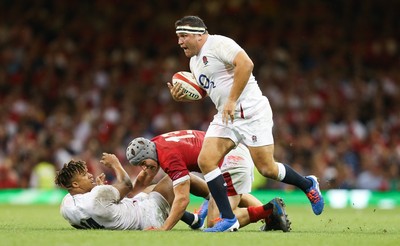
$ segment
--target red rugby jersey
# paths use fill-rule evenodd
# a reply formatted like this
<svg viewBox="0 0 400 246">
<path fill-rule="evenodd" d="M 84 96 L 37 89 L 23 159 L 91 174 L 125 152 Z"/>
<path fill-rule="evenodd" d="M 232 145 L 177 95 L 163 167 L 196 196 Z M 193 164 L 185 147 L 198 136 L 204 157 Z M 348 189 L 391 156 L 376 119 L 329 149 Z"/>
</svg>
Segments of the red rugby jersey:
<svg viewBox="0 0 400 246">
<path fill-rule="evenodd" d="M 203 131 L 191 130 L 183 130 L 166 133 L 150 139 L 155 143 L 157 151 L 159 165 L 170 178 L 174 181 L 187 175 L 192 171 L 201 172 L 198 166 L 197 160 L 201 149 L 205 134 Z"/>
</svg>

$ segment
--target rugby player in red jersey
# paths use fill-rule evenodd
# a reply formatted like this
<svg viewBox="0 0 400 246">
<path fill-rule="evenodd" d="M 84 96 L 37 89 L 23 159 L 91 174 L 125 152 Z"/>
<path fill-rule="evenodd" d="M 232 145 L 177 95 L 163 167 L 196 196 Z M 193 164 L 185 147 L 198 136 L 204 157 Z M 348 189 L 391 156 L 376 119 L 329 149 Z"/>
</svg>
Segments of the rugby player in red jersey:
<svg viewBox="0 0 400 246">
<path fill-rule="evenodd" d="M 131 141 L 126 152 L 128 161 L 133 165 L 139 166 L 143 169 L 136 178 L 132 191 L 132 195 L 139 193 L 150 185 L 160 168 L 171 178 L 175 197 L 168 217 L 163 225 L 157 230 L 170 230 L 181 220 L 188 224 L 193 229 L 202 228 L 208 208 L 208 200 L 204 202 L 198 214 L 193 214 L 185 211 L 190 201 L 190 193 L 209 199 L 210 194 L 206 183 L 192 172 L 201 173 L 197 161 L 204 140 L 205 132 L 194 130 L 182 130 L 163 134 L 150 139 L 139 137 Z M 241 227 L 264 218 L 269 225 L 264 226 L 265 230 L 277 230 L 290 231 L 290 223 L 287 217 L 282 199 L 276 198 L 263 206 L 260 201 L 250 194 L 254 167 L 250 154 L 244 145 L 240 145 L 228 153 L 219 165 L 226 181 L 230 201 Z M 210 212 L 208 225 L 212 225 L 212 221 L 218 216 L 217 207 L 212 205 L 213 210 Z M 244 204 L 247 208 L 238 207 Z"/>
</svg>

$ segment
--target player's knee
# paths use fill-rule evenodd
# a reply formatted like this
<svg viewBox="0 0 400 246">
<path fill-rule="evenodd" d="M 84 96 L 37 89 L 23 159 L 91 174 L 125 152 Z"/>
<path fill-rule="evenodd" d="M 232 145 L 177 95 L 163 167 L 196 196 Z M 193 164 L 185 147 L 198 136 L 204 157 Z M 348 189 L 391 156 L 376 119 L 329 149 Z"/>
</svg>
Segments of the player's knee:
<svg viewBox="0 0 400 246">
<path fill-rule="evenodd" d="M 203 155 L 199 155 L 198 158 L 198 164 L 200 168 L 200 169 L 204 170 L 202 169 L 208 169 L 212 168 L 213 164 L 210 159 L 210 158 L 206 157 L 208 156 Z"/>
<path fill-rule="evenodd" d="M 261 175 L 265 176 L 263 177 L 274 179 L 274 180 L 277 179 L 278 175 L 278 169 L 274 163 L 271 165 L 267 165 L 257 166 L 257 169 Z"/>
<path fill-rule="evenodd" d="M 271 170 L 262 169 L 258 171 L 260 172 L 260 174 L 267 178 L 276 179 L 277 175 L 277 173 L 276 173 Z"/>
</svg>

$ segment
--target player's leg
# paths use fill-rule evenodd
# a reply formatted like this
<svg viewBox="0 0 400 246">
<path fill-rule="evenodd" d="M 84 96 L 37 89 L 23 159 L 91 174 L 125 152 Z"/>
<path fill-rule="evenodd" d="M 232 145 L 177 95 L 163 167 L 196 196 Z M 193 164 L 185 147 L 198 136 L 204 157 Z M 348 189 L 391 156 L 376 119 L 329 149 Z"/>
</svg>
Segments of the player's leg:
<svg viewBox="0 0 400 246">
<path fill-rule="evenodd" d="M 196 196 L 201 197 L 202 197 L 208 200 L 210 197 L 210 192 L 206 182 L 201 178 L 191 173 L 190 174 L 190 193 Z"/>
<path fill-rule="evenodd" d="M 221 168 L 225 182 L 227 186 L 227 193 L 229 197 L 230 205 L 239 221 L 241 227 L 248 225 L 249 223 L 256 222 L 262 219 L 268 220 L 271 216 L 277 217 L 276 221 L 282 221 L 282 217 L 287 215 L 284 213 L 282 214 L 283 209 L 280 209 L 279 204 L 275 204 L 271 202 L 265 205 L 264 205 L 256 198 L 250 194 L 253 179 L 254 167 L 252 158 L 248 149 L 243 144 L 239 144 L 236 148 L 230 151 L 224 158 Z M 213 226 L 215 222 L 215 218 L 219 218 L 219 212 L 213 201 L 210 201 L 209 205 L 208 224 L 209 227 Z M 282 230 L 287 231 L 288 225 L 280 223 Z M 242 209 L 238 208 L 240 202 L 248 208 Z M 284 217 L 285 221 L 286 223 L 286 217 Z"/>
<path fill-rule="evenodd" d="M 206 183 L 203 179 L 191 173 L 190 174 L 190 193 L 196 196 L 202 197 L 205 198 L 205 199 L 200 208 L 193 213 L 186 211 L 184 213 L 181 219 L 184 222 L 192 229 L 196 230 L 198 229 L 202 229 L 206 219 L 208 210 L 208 201 L 210 198 L 210 192 Z"/>
<path fill-rule="evenodd" d="M 204 176 L 204 178 L 221 214 L 223 220 L 214 227 L 212 228 L 208 228 L 204 231 L 208 232 L 227 231 L 236 230 L 238 226 L 238 223 L 232 210 L 227 196 L 227 192 L 224 179 L 218 165 L 219 161 L 233 148 L 234 144 L 232 140 L 226 138 L 207 137 L 204 140 L 198 159 L 199 166 Z"/>
<path fill-rule="evenodd" d="M 262 206 L 262 203 L 256 198 L 250 195 L 252 184 L 254 177 L 254 167 L 252 159 L 248 149 L 242 144 L 240 144 L 233 149 L 225 156 L 221 166 L 221 171 L 225 180 L 229 202 L 234 213 L 238 219 L 241 226 L 247 225 L 249 222 L 249 217 L 247 212 L 238 208 L 239 203 L 246 203 L 247 206 Z M 218 208 L 214 208 L 213 203 L 209 207 L 209 213 L 208 226 L 212 227 L 219 216 Z M 245 198 L 243 199 L 243 193 Z"/>
<path fill-rule="evenodd" d="M 167 201 L 171 206 L 172 204 L 174 199 L 174 195 L 172 181 L 169 177 L 170 176 L 166 175 L 154 186 L 153 191 L 155 191 L 161 194 Z"/>
<path fill-rule="evenodd" d="M 225 157 L 221 167 L 226 184 L 227 182 L 228 196 L 230 197 L 239 194 L 241 195 L 239 203 L 234 205 L 231 201 L 232 208 L 240 207 L 259 206 L 263 205 L 257 198 L 250 194 L 252 190 L 252 185 L 254 178 L 254 165 L 249 151 L 247 147 L 243 144 L 239 144 L 236 148 L 230 151 Z"/>
<path fill-rule="evenodd" d="M 229 200 L 232 207 L 234 213 L 239 222 L 241 228 L 246 226 L 251 223 L 255 223 L 263 219 L 265 223 L 260 229 L 264 231 L 277 230 L 281 230 L 285 232 L 290 231 L 290 227 L 291 223 L 288 218 L 285 209 L 285 205 L 282 199 L 278 198 L 275 198 L 266 204 L 263 205 L 258 199 L 253 196 L 249 194 L 242 195 L 237 195 L 229 196 Z M 219 212 L 218 208 L 215 204 L 214 200 L 211 198 L 209 202 L 208 209 L 207 223 L 208 227 L 212 227 L 218 222 L 219 216 Z M 238 207 L 242 196 L 246 196 L 245 202 L 249 207 Z"/>
<path fill-rule="evenodd" d="M 319 186 L 317 180 L 314 176 L 309 176 L 305 177 L 301 175 L 288 165 L 280 163 L 275 161 L 273 157 L 274 145 L 270 145 L 255 147 L 248 147 L 252 157 L 255 165 L 258 171 L 265 177 L 280 181 L 284 183 L 293 185 L 299 188 L 304 192 L 305 192 L 311 203 L 314 213 L 318 215 L 322 212 L 324 205 L 323 199 L 321 194 L 319 190 Z"/>
<path fill-rule="evenodd" d="M 189 225 L 190 228 L 195 230 L 199 229 L 203 229 L 204 225 L 208 212 L 208 210 L 209 200 L 205 199 L 198 210 L 195 210 L 194 214 L 187 211 L 184 212 L 184 214 L 181 219 L 184 222 Z"/>
<path fill-rule="evenodd" d="M 292 229 L 290 227 L 291 223 L 289 219 L 288 218 L 285 208 L 286 206 L 283 200 L 283 199 L 277 197 L 273 199 L 267 204 L 272 204 L 272 212 L 269 216 L 265 218 L 263 227 L 262 225 L 260 229 L 262 231 L 281 230 L 284 232 L 288 232 Z M 248 211 L 251 218 L 251 213 L 250 209 Z"/>
<path fill-rule="evenodd" d="M 243 142 L 247 145 L 254 163 L 259 172 L 266 177 L 296 186 L 305 192 L 311 203 L 313 211 L 317 215 L 322 212 L 324 205 L 323 199 L 319 189 L 318 182 L 314 176 L 303 177 L 288 165 L 277 162 L 274 159 L 274 140 L 272 131 L 273 127 L 272 111 L 268 102 L 269 101 L 265 101 L 265 107 L 251 118 L 243 121 L 237 121 L 236 126 L 237 131 L 243 136 Z"/>
<path fill-rule="evenodd" d="M 224 178 L 228 185 L 228 195 L 233 210 L 240 224 L 240 228 L 252 223 L 257 222 L 261 220 L 265 223 L 261 230 L 267 231 L 270 230 L 281 230 L 285 232 L 290 231 L 290 221 L 288 220 L 283 201 L 284 200 L 276 198 L 264 205 L 257 198 L 250 194 L 253 174 L 253 170 L 252 165 L 248 165 L 249 161 L 244 158 L 240 161 L 236 161 L 235 165 L 226 165 L 230 168 L 225 169 Z M 234 158 L 232 159 L 240 160 L 240 158 Z M 245 155 L 241 155 L 239 156 L 246 157 Z M 242 195 L 235 195 L 240 194 Z"/>
<path fill-rule="evenodd" d="M 251 222 L 249 214 L 252 214 L 252 218 L 257 217 L 257 222 L 260 218 L 264 219 L 268 216 L 262 207 L 263 204 L 255 197 L 250 194 L 252 185 L 254 166 L 248 149 L 240 143 L 236 148 L 230 151 L 225 157 L 222 164 L 221 169 L 224 178 L 227 185 L 227 191 L 229 200 L 231 207 L 239 222 L 241 227 L 245 226 Z M 215 204 L 211 199 L 209 204 L 208 223 L 208 227 L 213 227 L 219 217 L 219 211 Z M 240 203 L 246 206 L 245 210 L 238 208 Z M 252 207 L 260 207 L 262 209 L 253 209 Z M 249 212 L 246 207 L 251 207 Z M 272 208 L 268 211 L 268 212 L 272 212 Z"/>
<path fill-rule="evenodd" d="M 243 194 L 239 203 L 238 207 L 246 208 L 250 206 L 261 206 L 263 205 L 261 201 L 256 198 L 256 197 L 251 194 Z"/>
<path fill-rule="evenodd" d="M 264 231 L 275 230 L 281 230 L 285 232 L 290 231 L 290 222 L 284 209 L 284 204 L 282 199 L 275 198 L 268 204 L 263 205 L 257 198 L 250 194 L 245 194 L 241 195 L 229 195 L 229 201 L 234 212 L 241 226 L 242 227 L 260 220 L 265 220 L 265 224 L 260 228 Z M 219 217 L 219 210 L 212 198 L 204 207 L 204 202 L 196 215 L 187 211 L 181 219 L 193 229 L 198 229 L 202 228 L 208 209 L 208 227 L 212 227 Z M 251 179 L 242 168 L 240 172 L 234 172 L 234 169 L 230 169 L 231 173 L 224 172 L 224 176 L 225 180 L 228 185 L 228 194 L 236 194 L 237 190 L 242 191 L 250 192 L 249 188 L 245 186 L 249 181 L 251 184 Z M 204 183 L 204 180 L 197 177 L 197 181 L 190 184 L 195 186 Z M 238 205 L 239 205 L 246 208 L 239 208 Z M 242 180 L 247 182 L 238 182 Z"/>
<path fill-rule="evenodd" d="M 220 213 L 218 208 L 213 198 L 211 196 L 211 200 L 210 198 L 208 206 L 207 223 L 207 227 L 212 227 L 217 223 L 220 216 Z M 241 195 L 234 195 L 228 197 L 231 207 L 234 212 L 237 218 L 237 215 L 235 211 L 238 206 L 241 199 Z M 240 225 L 240 221 L 239 219 L 239 223 Z"/>
<path fill-rule="evenodd" d="M 266 204 L 259 206 L 250 206 L 246 208 L 239 207 L 234 210 L 234 212 L 240 223 L 241 228 L 249 224 L 264 220 L 265 224 L 260 229 L 264 231 L 277 230 L 281 230 L 287 232 L 291 230 L 290 226 L 291 224 L 287 216 L 285 209 L 285 205 L 282 199 L 278 198 L 275 198 Z"/>
<path fill-rule="evenodd" d="M 217 206 L 214 199 L 211 197 L 208 204 L 207 222 L 207 226 L 208 228 L 213 227 L 216 221 L 220 216 L 220 214 Z"/>
</svg>

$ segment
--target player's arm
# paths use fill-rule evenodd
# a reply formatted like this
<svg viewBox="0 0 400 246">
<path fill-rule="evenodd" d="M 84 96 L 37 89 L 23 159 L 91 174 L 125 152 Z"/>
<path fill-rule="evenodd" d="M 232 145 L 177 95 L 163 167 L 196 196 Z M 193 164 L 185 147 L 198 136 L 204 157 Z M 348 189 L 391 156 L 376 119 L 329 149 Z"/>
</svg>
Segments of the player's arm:
<svg viewBox="0 0 400 246">
<path fill-rule="evenodd" d="M 145 190 L 152 182 L 158 171 L 158 169 L 156 170 L 144 169 L 146 170 L 143 170 L 138 174 L 133 186 L 132 190 L 129 195 L 129 197 L 132 197 Z"/>
<path fill-rule="evenodd" d="M 239 97 L 247 84 L 251 74 L 253 70 L 254 65 L 252 61 L 245 51 L 241 50 L 243 51 L 238 52 L 233 61 L 234 69 L 234 79 L 233 86 L 232 86 L 228 100 L 232 100 L 236 102 Z"/>
<path fill-rule="evenodd" d="M 120 200 L 126 196 L 131 190 L 133 186 L 129 176 L 122 166 L 117 157 L 113 154 L 103 153 L 102 158 L 100 162 L 101 163 L 110 168 L 112 168 L 115 173 L 117 181 L 113 184 L 113 188 L 114 187 L 119 191 L 120 195 Z"/>
<path fill-rule="evenodd" d="M 233 61 L 234 69 L 234 79 L 232 87 L 230 93 L 223 110 L 223 122 L 228 123 L 229 119 L 233 121 L 237 101 L 244 89 L 247 84 L 251 74 L 253 70 L 254 64 L 245 51 L 241 50 L 235 57 Z"/>
<path fill-rule="evenodd" d="M 174 193 L 175 197 L 171 207 L 171 210 L 169 215 L 160 230 L 170 230 L 178 223 L 180 219 L 183 215 L 189 203 L 190 199 L 190 179 L 187 180 L 182 182 L 174 186 Z"/>
</svg>

